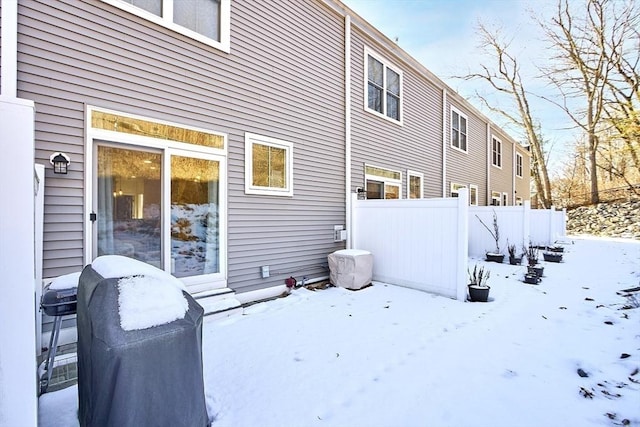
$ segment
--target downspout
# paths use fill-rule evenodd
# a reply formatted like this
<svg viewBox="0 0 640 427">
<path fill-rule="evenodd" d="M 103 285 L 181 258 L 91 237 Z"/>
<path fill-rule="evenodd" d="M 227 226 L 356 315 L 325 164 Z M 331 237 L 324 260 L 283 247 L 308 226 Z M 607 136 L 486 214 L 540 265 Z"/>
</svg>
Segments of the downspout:
<svg viewBox="0 0 640 427">
<path fill-rule="evenodd" d="M 446 179 L 447 171 L 447 130 L 446 123 L 447 113 L 446 109 L 447 101 L 447 92 L 446 88 L 443 88 L 442 99 L 442 145 L 443 149 L 442 162 L 442 198 L 447 197 Z"/>
<path fill-rule="evenodd" d="M 344 42 L 345 54 L 344 58 L 345 62 L 345 138 L 345 221 L 347 233 L 346 249 L 352 248 L 352 210 L 351 187 L 351 18 L 347 13 L 345 19 L 345 40 Z"/>
<path fill-rule="evenodd" d="M 492 153 L 491 140 L 491 135 L 490 124 L 491 123 L 487 122 L 486 127 L 487 152 L 487 161 L 486 165 L 487 171 L 487 183 L 486 204 L 490 206 L 491 200 L 491 160 Z"/>
</svg>

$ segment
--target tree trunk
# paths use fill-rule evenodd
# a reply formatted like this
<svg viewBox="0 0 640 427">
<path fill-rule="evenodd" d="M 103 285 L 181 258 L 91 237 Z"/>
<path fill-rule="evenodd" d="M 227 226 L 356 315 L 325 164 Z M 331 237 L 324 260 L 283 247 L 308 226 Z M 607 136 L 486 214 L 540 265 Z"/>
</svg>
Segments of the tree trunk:
<svg viewBox="0 0 640 427">
<path fill-rule="evenodd" d="M 588 142 L 589 148 L 588 152 L 589 156 L 590 172 L 590 187 L 591 189 L 590 200 L 592 204 L 596 204 L 600 202 L 599 195 L 598 183 L 597 164 L 597 138 L 595 134 L 590 133 L 588 137 Z"/>
</svg>

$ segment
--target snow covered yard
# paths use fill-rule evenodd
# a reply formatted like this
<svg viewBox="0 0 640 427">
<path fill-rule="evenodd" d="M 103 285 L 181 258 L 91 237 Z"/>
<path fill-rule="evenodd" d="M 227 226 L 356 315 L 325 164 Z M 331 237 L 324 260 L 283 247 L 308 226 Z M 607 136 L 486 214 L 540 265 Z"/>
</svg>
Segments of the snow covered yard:
<svg viewBox="0 0 640 427">
<path fill-rule="evenodd" d="M 640 285 L 640 242 L 599 239 L 578 239 L 566 247 L 563 264 L 545 263 L 545 276 L 539 285 L 525 285 L 521 279 L 526 268 L 475 260 L 491 270 L 489 303 L 464 303 L 400 287 L 378 283 L 357 292 L 336 288 L 317 291 L 297 289 L 289 297 L 251 306 L 245 310 L 245 315 L 222 321 L 204 323 L 204 374 L 213 426 L 575 426 L 640 425 L 640 308 L 622 309 L 628 302 L 615 291 Z M 40 397 L 40 426 L 76 426 L 77 392 L 76 386 Z"/>
</svg>

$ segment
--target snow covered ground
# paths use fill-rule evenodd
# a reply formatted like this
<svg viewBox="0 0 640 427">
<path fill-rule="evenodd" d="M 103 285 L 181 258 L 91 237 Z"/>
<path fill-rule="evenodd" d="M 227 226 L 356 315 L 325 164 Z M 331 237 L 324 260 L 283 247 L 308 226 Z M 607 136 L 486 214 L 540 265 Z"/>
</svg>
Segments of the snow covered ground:
<svg viewBox="0 0 640 427">
<path fill-rule="evenodd" d="M 296 289 L 290 296 L 249 307 L 241 317 L 206 323 L 203 329 L 206 390 L 215 426 L 582 426 L 640 425 L 640 308 L 623 309 L 629 302 L 615 291 L 640 285 L 640 241 L 577 238 L 565 248 L 564 263 L 545 263 L 545 276 L 539 286 L 522 283 L 524 268 L 470 260 L 484 264 L 491 270 L 489 303 L 466 303 L 382 283 L 357 291 L 333 288 L 315 291 Z M 40 426 L 76 426 L 77 392 L 76 386 L 40 397 Z"/>
</svg>

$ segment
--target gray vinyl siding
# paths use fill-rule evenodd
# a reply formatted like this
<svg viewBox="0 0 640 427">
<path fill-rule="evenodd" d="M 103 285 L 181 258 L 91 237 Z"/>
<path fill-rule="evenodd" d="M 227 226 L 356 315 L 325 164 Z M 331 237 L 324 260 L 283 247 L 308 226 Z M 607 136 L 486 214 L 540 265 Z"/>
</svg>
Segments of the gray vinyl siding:
<svg viewBox="0 0 640 427">
<path fill-rule="evenodd" d="M 506 135 L 506 134 L 495 127 L 491 127 L 491 137 L 495 137 L 502 142 L 502 167 L 500 168 L 491 165 L 490 178 L 490 191 L 497 191 L 501 193 L 508 193 L 508 205 L 514 205 L 513 194 L 513 178 L 515 174 L 513 162 L 513 140 Z"/>
<path fill-rule="evenodd" d="M 313 278 L 329 274 L 325 268 L 327 254 L 344 247 L 344 243 L 333 243 L 333 225 L 345 223 L 344 180 L 344 39 L 342 18 L 316 1 L 256 2 L 249 0 L 234 0 L 231 5 L 231 51 L 230 55 L 96 0 L 30 1 L 19 2 L 19 97 L 36 101 L 36 162 L 47 165 L 50 153 L 62 150 L 72 158 L 69 175 L 59 177 L 46 167 L 44 246 L 44 278 L 81 270 L 83 263 L 84 172 L 85 153 L 84 120 L 86 104 L 226 133 L 228 138 L 228 286 L 240 292 L 281 284 L 288 275 Z M 244 195 L 244 132 L 252 132 L 294 143 L 294 197 Z M 260 265 L 271 265 L 272 278 L 260 279 Z"/>
<path fill-rule="evenodd" d="M 423 197 L 441 197 L 442 179 L 442 91 L 429 82 L 424 77 L 392 55 L 382 46 L 368 38 L 357 26 L 353 24 L 351 44 L 351 76 L 352 160 L 352 192 L 357 187 L 364 187 L 364 165 L 368 164 L 402 172 L 402 198 L 406 198 L 407 188 L 407 170 L 424 173 Z M 378 55 L 383 57 L 387 64 L 403 72 L 402 93 L 403 124 L 384 119 L 366 110 L 364 96 L 365 64 L 364 50 L 365 46 Z"/>
<path fill-rule="evenodd" d="M 447 197 L 450 193 L 451 183 L 455 183 L 467 185 L 478 185 L 478 205 L 483 206 L 487 204 L 487 153 L 486 130 L 486 122 L 471 110 L 463 106 L 449 95 L 447 99 L 446 117 L 447 159 L 446 184 Z M 467 117 L 467 152 L 465 153 L 451 146 L 451 115 L 452 107 Z"/>
</svg>

